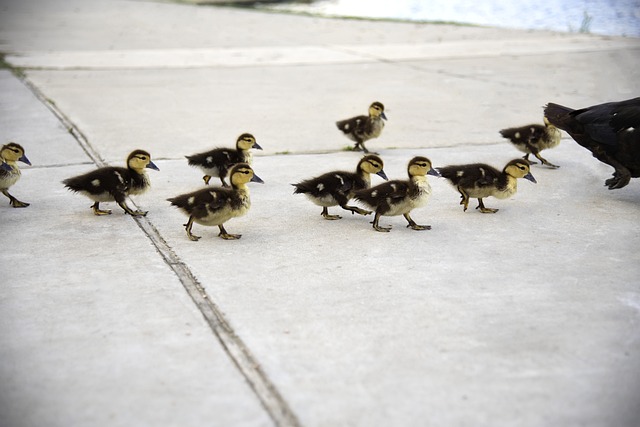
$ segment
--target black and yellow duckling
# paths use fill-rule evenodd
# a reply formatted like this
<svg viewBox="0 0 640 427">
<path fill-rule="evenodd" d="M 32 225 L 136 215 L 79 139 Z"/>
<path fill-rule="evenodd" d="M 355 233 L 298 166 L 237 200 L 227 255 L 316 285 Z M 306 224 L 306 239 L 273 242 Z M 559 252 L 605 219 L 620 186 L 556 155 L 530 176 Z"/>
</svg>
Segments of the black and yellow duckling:
<svg viewBox="0 0 640 427">
<path fill-rule="evenodd" d="M 247 183 L 251 182 L 264 183 L 261 179 L 256 175 L 248 163 L 239 163 L 231 167 L 228 174 L 231 184 L 231 188 L 217 187 L 209 187 L 189 193 L 166 199 L 173 205 L 183 210 L 190 217 L 185 225 L 188 238 L 193 241 L 199 240 L 200 236 L 192 235 L 191 230 L 194 222 L 206 226 L 218 225 L 220 232 L 218 236 L 226 240 L 240 239 L 241 234 L 229 234 L 225 229 L 223 224 L 232 218 L 245 215 L 251 206 Z"/>
<path fill-rule="evenodd" d="M 0 149 L 0 161 L 2 165 L 0 168 L 0 190 L 10 201 L 10 205 L 16 208 L 28 207 L 31 204 L 20 201 L 13 196 L 7 190 L 16 183 L 21 178 L 21 172 L 17 164 L 18 161 L 31 165 L 31 163 L 25 155 L 23 147 L 15 142 L 11 142 L 4 145 Z"/>
<path fill-rule="evenodd" d="M 461 195 L 461 200 L 460 204 L 464 206 L 464 212 L 468 209 L 469 198 L 477 198 L 479 203 L 477 208 L 483 213 L 494 213 L 499 210 L 485 207 L 482 199 L 491 196 L 502 199 L 513 196 L 517 191 L 517 178 L 523 178 L 535 183 L 537 182 L 530 171 L 529 161 L 522 159 L 516 159 L 507 163 L 501 172 L 489 165 L 477 163 L 478 164 L 455 165 L 438 168 L 441 176 L 449 180 L 456 188 Z"/>
<path fill-rule="evenodd" d="M 549 122 L 545 116 L 544 121 L 544 125 L 536 124 L 532 124 L 524 126 L 503 129 L 499 131 L 503 137 L 510 140 L 518 150 L 526 153 L 523 158 L 533 164 L 537 162 L 529 160 L 529 155 L 532 154 L 543 164 L 555 169 L 560 166 L 553 164 L 544 158 L 538 153 L 543 150 L 553 148 L 560 144 L 561 136 L 561 131 Z"/>
<path fill-rule="evenodd" d="M 102 167 L 82 175 L 65 179 L 62 183 L 72 191 L 83 194 L 95 202 L 91 207 L 96 215 L 106 215 L 111 214 L 111 210 L 99 210 L 99 202 L 115 201 L 125 212 L 133 216 L 145 216 L 148 212 L 129 209 L 125 199 L 128 195 L 136 195 L 144 193 L 150 186 L 150 181 L 144 168 L 159 170 L 157 166 L 152 162 L 150 154 L 143 150 L 138 149 L 130 153 L 126 161 L 127 167 Z"/>
<path fill-rule="evenodd" d="M 212 177 L 219 177 L 223 186 L 228 187 L 225 178 L 231 166 L 237 163 L 246 163 L 251 164 L 252 156 L 250 150 L 253 148 L 262 150 L 262 148 L 256 141 L 255 137 L 248 133 L 244 133 L 237 138 L 235 149 L 231 148 L 218 148 L 186 157 L 189 165 L 201 168 L 205 174 L 202 178 L 207 186 Z"/>
<path fill-rule="evenodd" d="M 367 215 L 372 212 L 357 207 L 348 205 L 349 200 L 354 196 L 355 191 L 369 188 L 371 184 L 370 174 L 376 174 L 386 180 L 388 179 L 383 169 L 384 164 L 379 156 L 370 154 L 365 156 L 359 161 L 355 172 L 335 171 L 326 173 L 314 178 L 309 179 L 293 185 L 295 187 L 294 194 L 304 194 L 314 203 L 323 208 L 321 215 L 328 220 L 336 220 L 342 217 L 338 215 L 330 215 L 327 207 L 338 206 L 348 211 L 362 215 Z"/>
<path fill-rule="evenodd" d="M 431 161 L 425 157 L 418 156 L 410 160 L 407 168 L 409 180 L 393 180 L 367 189 L 356 191 L 354 198 L 371 207 L 376 212 L 372 223 L 375 230 L 381 232 L 389 232 L 392 227 L 380 227 L 379 222 L 380 216 L 390 216 L 403 215 L 408 222 L 407 226 L 415 230 L 431 230 L 431 225 L 418 225 L 410 216 L 410 212 L 414 209 L 424 206 L 427 202 L 431 193 L 431 188 L 428 182 L 426 175 L 440 176 L 436 169 L 432 169 Z"/>
<path fill-rule="evenodd" d="M 596 159 L 614 168 L 613 177 L 604 181 L 609 190 L 624 188 L 632 178 L 640 177 L 640 97 L 631 99 L 618 102 L 610 102 L 579 109 L 574 109 L 553 103 L 549 103 L 544 110 L 545 117 L 558 128 L 565 131 L 580 145 L 589 150 Z"/>
<path fill-rule="evenodd" d="M 354 117 L 336 122 L 337 127 L 350 139 L 355 142 L 354 150 L 357 151 L 363 150 L 365 154 L 369 152 L 364 143 L 371 139 L 379 137 L 384 127 L 384 122 L 387 118 L 384 112 L 384 105 L 376 101 L 371 104 L 368 111 L 368 116 L 363 115 Z"/>
</svg>

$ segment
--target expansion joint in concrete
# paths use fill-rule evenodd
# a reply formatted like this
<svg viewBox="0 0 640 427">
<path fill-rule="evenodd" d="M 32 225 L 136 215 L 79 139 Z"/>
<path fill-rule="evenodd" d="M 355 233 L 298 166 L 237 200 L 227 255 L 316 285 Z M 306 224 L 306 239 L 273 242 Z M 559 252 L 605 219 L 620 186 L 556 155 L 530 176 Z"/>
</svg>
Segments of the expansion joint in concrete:
<svg viewBox="0 0 640 427">
<path fill-rule="evenodd" d="M 259 362 L 229 324 L 222 312 L 209 296 L 188 267 L 184 264 L 167 243 L 156 228 L 147 217 L 134 217 L 136 223 L 155 247 L 158 253 L 178 278 L 189 296 L 193 301 L 227 354 L 251 387 L 265 409 L 270 415 L 276 426 L 283 427 L 300 427 L 299 421 L 287 403 L 262 369 Z M 55 115 L 75 139 L 91 160 L 99 167 L 108 165 L 80 129 L 51 101 L 31 82 L 24 76 L 18 76 L 21 80 L 40 101 Z M 128 201 L 137 207 L 133 201 Z"/>
</svg>

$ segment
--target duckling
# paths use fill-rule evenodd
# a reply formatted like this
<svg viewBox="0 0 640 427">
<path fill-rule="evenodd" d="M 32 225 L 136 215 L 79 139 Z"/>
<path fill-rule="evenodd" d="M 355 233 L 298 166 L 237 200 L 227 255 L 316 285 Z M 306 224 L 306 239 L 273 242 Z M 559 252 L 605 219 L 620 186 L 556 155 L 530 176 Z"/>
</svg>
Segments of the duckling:
<svg viewBox="0 0 640 427">
<path fill-rule="evenodd" d="M 248 212 L 250 205 L 249 189 L 246 184 L 250 182 L 263 183 L 263 180 L 256 175 L 248 163 L 238 163 L 229 169 L 229 176 L 232 188 L 214 187 L 209 187 L 189 193 L 167 199 L 171 204 L 183 210 L 190 217 L 185 225 L 188 238 L 193 241 L 199 240 L 200 236 L 193 235 L 191 231 L 194 222 L 206 226 L 218 225 L 220 232 L 218 236 L 226 240 L 240 239 L 241 234 L 229 234 L 225 229 L 223 224 L 231 218 L 243 216 Z"/>
<path fill-rule="evenodd" d="M 160 170 L 152 161 L 150 154 L 143 150 L 137 149 L 129 154 L 126 161 L 127 167 L 103 167 L 81 175 L 65 179 L 62 183 L 71 191 L 83 194 L 95 202 L 91 207 L 95 215 L 110 215 L 112 210 L 102 210 L 98 207 L 100 202 L 115 201 L 128 214 L 135 216 L 146 216 L 147 211 L 133 210 L 126 204 L 125 197 L 129 195 L 136 195 L 144 193 L 150 186 L 150 182 L 144 168 Z"/>
<path fill-rule="evenodd" d="M 383 161 L 378 155 L 366 155 L 359 161 L 355 172 L 334 171 L 291 185 L 295 187 L 294 194 L 304 194 L 314 203 L 323 208 L 321 215 L 328 220 L 337 220 L 342 218 L 338 215 L 329 215 L 328 207 L 338 205 L 348 211 L 362 215 L 369 215 L 371 211 L 347 205 L 348 201 L 353 197 L 355 191 L 370 188 L 370 174 L 374 173 L 386 180 L 388 179 L 383 169 Z"/>
<path fill-rule="evenodd" d="M 251 164 L 252 156 L 249 150 L 252 148 L 262 150 L 262 148 L 256 141 L 255 137 L 248 133 L 244 133 L 237 138 L 235 149 L 229 148 L 218 148 L 186 157 L 189 165 L 199 167 L 205 172 L 203 179 L 208 186 L 211 177 L 219 177 L 224 188 L 228 186 L 225 179 L 231 166 L 237 163 L 246 163 Z"/>
<path fill-rule="evenodd" d="M 640 178 L 640 97 L 617 102 L 609 102 L 579 109 L 575 109 L 553 103 L 548 103 L 544 110 L 545 117 L 558 128 L 565 131 L 579 144 L 591 152 L 593 156 L 601 162 L 614 168 L 613 176 L 605 181 L 605 185 L 609 190 L 620 189 L 629 184 L 631 178 Z"/>
<path fill-rule="evenodd" d="M 440 176 L 436 169 L 432 169 L 432 162 L 426 157 L 418 156 L 410 160 L 407 169 L 410 180 L 393 180 L 368 189 L 356 191 L 354 198 L 375 209 L 375 215 L 372 223 L 375 230 L 381 232 L 389 232 L 392 227 L 380 227 L 379 222 L 380 216 L 390 216 L 403 215 L 408 222 L 407 226 L 415 230 L 431 230 L 431 225 L 418 225 L 410 216 L 410 211 L 426 204 L 431 193 L 431 188 L 427 180 L 426 175 Z"/>
<path fill-rule="evenodd" d="M 496 213 L 498 209 L 486 208 L 482 199 L 491 196 L 502 199 L 513 196 L 517 191 L 517 178 L 523 178 L 535 183 L 537 182 L 530 171 L 529 161 L 522 159 L 514 159 L 506 164 L 501 172 L 486 164 L 479 164 L 455 165 L 438 168 L 441 176 L 449 180 L 457 189 L 461 195 L 461 200 L 460 204 L 464 206 L 464 212 L 468 209 L 469 197 L 477 198 L 479 203 L 477 208 L 483 213 Z"/>
<path fill-rule="evenodd" d="M 2 163 L 2 167 L 0 170 L 0 190 L 10 201 L 10 205 L 16 208 L 28 207 L 31 204 L 20 201 L 13 196 L 7 190 L 16 183 L 21 178 L 21 172 L 16 162 L 20 161 L 31 166 L 31 163 L 26 156 L 24 152 L 24 148 L 20 145 L 14 142 L 10 142 L 10 143 L 3 145 L 0 151 L 0 159 Z"/>
<path fill-rule="evenodd" d="M 539 152 L 543 150 L 556 147 L 560 143 L 561 135 L 561 131 L 556 127 L 550 123 L 546 117 L 544 117 L 544 125 L 534 124 L 518 127 L 503 129 L 499 131 L 502 136 L 510 140 L 515 146 L 519 150 L 526 153 L 523 158 L 533 164 L 537 162 L 528 160 L 531 153 L 544 164 L 552 168 L 559 168 L 559 166 L 551 163 L 542 157 Z"/>
<path fill-rule="evenodd" d="M 363 115 L 354 117 L 336 122 L 337 127 L 350 139 L 355 142 L 354 150 L 359 152 L 360 148 L 365 153 L 370 153 L 364 144 L 368 140 L 379 137 L 384 127 L 383 119 L 387 120 L 384 110 L 384 105 L 376 101 L 371 104 L 368 111 L 368 116 Z"/>
</svg>

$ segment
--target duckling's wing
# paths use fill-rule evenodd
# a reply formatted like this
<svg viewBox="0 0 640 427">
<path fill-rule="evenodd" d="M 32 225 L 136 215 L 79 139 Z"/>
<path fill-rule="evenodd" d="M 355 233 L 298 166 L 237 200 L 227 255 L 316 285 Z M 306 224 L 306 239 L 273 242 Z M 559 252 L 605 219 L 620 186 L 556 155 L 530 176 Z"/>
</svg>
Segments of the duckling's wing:
<svg viewBox="0 0 640 427">
<path fill-rule="evenodd" d="M 477 164 L 457 165 L 443 167 L 436 169 L 440 172 L 441 176 L 451 181 L 454 185 L 466 188 L 470 188 L 478 186 L 486 186 L 493 185 L 495 181 L 501 174 L 498 170 L 487 164 L 475 163 Z"/>
<path fill-rule="evenodd" d="M 349 193 L 354 187 L 354 174 L 352 173 L 340 171 L 335 171 L 326 173 L 317 177 L 306 180 L 294 185 L 295 188 L 294 193 L 299 193 L 308 194 L 314 197 L 320 198 L 338 193 L 345 194 Z"/>
<path fill-rule="evenodd" d="M 394 204 L 404 199 L 409 193 L 410 187 L 407 181 L 393 180 L 395 181 L 389 181 L 370 188 L 356 191 L 354 196 L 356 200 L 360 200 L 368 205 L 373 207 L 385 205 Z"/>
<path fill-rule="evenodd" d="M 75 177 L 64 179 L 63 184 L 71 190 L 77 192 L 86 192 L 90 194 L 97 195 L 106 193 L 110 193 L 118 200 L 124 197 L 129 189 L 130 185 L 130 173 L 128 169 L 119 167 L 103 167 Z"/>
<path fill-rule="evenodd" d="M 360 134 L 364 132 L 369 121 L 367 116 L 361 115 L 363 116 L 358 116 L 336 122 L 337 127 L 346 134 L 352 133 L 355 134 Z"/>
<path fill-rule="evenodd" d="M 233 190 L 225 188 L 205 188 L 197 191 L 177 196 L 173 198 L 167 199 L 172 205 L 182 209 L 191 215 L 198 217 L 206 216 L 209 213 L 221 209 L 229 203 L 233 196 Z"/>
<path fill-rule="evenodd" d="M 241 160 L 237 150 L 226 148 L 217 148 L 206 152 L 195 154 L 190 156 L 186 156 L 189 165 L 194 166 L 199 166 L 207 168 L 212 168 L 221 165 L 226 165 L 240 162 Z"/>
</svg>

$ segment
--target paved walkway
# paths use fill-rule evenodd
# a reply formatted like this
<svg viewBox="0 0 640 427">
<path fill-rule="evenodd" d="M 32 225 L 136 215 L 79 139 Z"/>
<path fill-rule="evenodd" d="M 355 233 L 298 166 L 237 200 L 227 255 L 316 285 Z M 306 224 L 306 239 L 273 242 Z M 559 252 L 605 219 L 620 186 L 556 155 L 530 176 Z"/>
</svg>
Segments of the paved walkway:
<svg viewBox="0 0 640 427">
<path fill-rule="evenodd" d="M 0 140 L 22 143 L 33 164 L 10 191 L 30 207 L 16 210 L 0 199 L 0 262 L 3 267 L 0 305 L 0 424 L 13 427 L 50 426 L 637 426 L 640 422 L 640 227 L 640 181 L 613 192 L 602 185 L 611 172 L 568 138 L 544 156 L 562 168 L 532 167 L 539 184 L 522 181 L 513 199 L 485 201 L 500 210 L 495 216 L 460 210 L 458 194 L 444 181 L 432 178 L 433 196 L 428 206 L 412 213 L 418 223 L 433 225 L 430 232 L 407 230 L 403 218 L 382 218 L 392 233 L 374 233 L 367 218 L 345 215 L 341 221 L 323 221 L 319 208 L 293 193 L 291 183 L 333 169 L 353 169 L 359 157 L 334 127 L 335 120 L 363 113 L 374 99 L 385 103 L 389 120 L 381 137 L 367 145 L 382 155 L 388 177 L 402 178 L 409 158 L 425 154 L 437 165 L 483 161 L 499 167 L 521 154 L 498 136 L 503 127 L 542 121 L 542 105 L 551 101 L 578 107 L 637 96 L 640 91 L 640 41 L 636 39 L 456 26 L 324 19 L 223 8 L 133 0 L 11 0 L 1 5 L 0 48 L 12 70 L 0 70 Z M 217 230 L 193 227 L 203 238 L 194 244 L 184 234 L 185 217 L 164 199 L 202 186 L 201 173 L 187 165 L 184 155 L 232 143 L 241 132 L 252 132 L 265 151 L 256 153 L 253 165 L 266 184 L 251 186 L 253 207 L 247 216 L 228 222 L 227 231 L 244 235 L 238 242 L 217 239 Z M 111 217 L 94 217 L 88 199 L 69 193 L 59 181 L 103 164 L 121 164 L 133 148 L 148 149 L 161 171 L 149 171 L 153 189 L 133 201 L 150 214 L 141 220 L 122 215 L 114 203 Z"/>
</svg>

